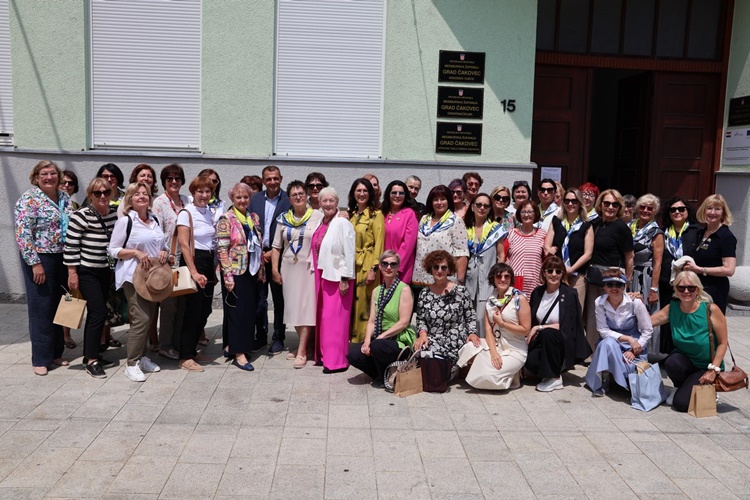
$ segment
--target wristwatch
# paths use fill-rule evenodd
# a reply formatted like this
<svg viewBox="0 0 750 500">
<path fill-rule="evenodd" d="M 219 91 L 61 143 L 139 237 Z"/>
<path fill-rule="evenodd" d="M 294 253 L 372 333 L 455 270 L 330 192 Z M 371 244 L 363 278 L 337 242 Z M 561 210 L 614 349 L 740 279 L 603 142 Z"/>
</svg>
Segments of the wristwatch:
<svg viewBox="0 0 750 500">
<path fill-rule="evenodd" d="M 656 293 L 660 292 L 659 291 L 659 289 L 655 287 L 651 287 L 650 290 Z"/>
<path fill-rule="evenodd" d="M 721 370 L 720 366 L 717 366 L 711 363 L 709 363 L 707 369 L 709 370 L 713 370 L 717 373 L 719 373 Z"/>
<path fill-rule="evenodd" d="M 703 267 L 702 270 L 702 274 L 703 276 L 707 276 L 706 267 Z"/>
</svg>

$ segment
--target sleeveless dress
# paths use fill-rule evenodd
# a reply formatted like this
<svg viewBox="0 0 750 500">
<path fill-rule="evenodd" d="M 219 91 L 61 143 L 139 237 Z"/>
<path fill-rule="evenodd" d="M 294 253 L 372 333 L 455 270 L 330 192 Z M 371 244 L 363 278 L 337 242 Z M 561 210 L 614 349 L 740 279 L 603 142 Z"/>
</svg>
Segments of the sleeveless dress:
<svg viewBox="0 0 750 500">
<path fill-rule="evenodd" d="M 404 290 L 408 285 L 401 280 L 398 284 L 390 300 L 386 305 L 383 311 L 382 323 L 381 328 L 381 332 L 388 331 L 399 319 L 399 309 L 400 297 Z M 416 333 L 412 325 L 408 325 L 404 330 L 394 337 L 391 338 L 398 343 L 399 348 L 411 347 L 416 340 Z M 373 292 L 373 300 L 377 300 L 381 289 L 383 285 L 379 285 Z"/>
</svg>

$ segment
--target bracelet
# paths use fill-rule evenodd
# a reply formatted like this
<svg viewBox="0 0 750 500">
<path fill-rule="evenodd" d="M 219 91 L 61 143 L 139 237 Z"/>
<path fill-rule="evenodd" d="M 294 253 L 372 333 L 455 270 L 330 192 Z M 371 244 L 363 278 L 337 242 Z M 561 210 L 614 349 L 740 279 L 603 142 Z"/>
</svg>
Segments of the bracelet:
<svg viewBox="0 0 750 500">
<path fill-rule="evenodd" d="M 706 267 L 703 267 L 702 270 L 702 274 L 703 276 L 707 276 L 707 274 Z"/>
<path fill-rule="evenodd" d="M 652 292 L 658 293 L 659 291 L 659 289 L 655 287 L 652 287 L 651 286 L 650 291 L 654 291 Z"/>
<path fill-rule="evenodd" d="M 720 366 L 717 366 L 712 363 L 709 363 L 707 369 L 709 370 L 713 370 L 717 373 L 719 373 L 721 370 Z"/>
</svg>

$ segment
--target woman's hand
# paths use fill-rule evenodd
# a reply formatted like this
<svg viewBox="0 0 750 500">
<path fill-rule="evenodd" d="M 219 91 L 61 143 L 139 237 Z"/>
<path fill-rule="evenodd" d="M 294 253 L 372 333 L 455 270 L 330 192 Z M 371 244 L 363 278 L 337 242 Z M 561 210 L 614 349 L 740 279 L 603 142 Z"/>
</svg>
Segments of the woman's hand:
<svg viewBox="0 0 750 500">
<path fill-rule="evenodd" d="M 151 263 L 150 259 L 146 253 L 144 252 L 138 252 L 137 256 L 136 257 L 140 264 L 143 269 L 147 270 L 151 267 Z"/>
<path fill-rule="evenodd" d="M 282 277 L 279 271 L 275 269 L 272 272 L 272 278 L 274 282 L 280 285 L 282 285 Z"/>
<path fill-rule="evenodd" d="M 46 275 L 43 267 L 41 263 L 37 263 L 32 266 L 33 278 L 34 283 L 38 285 L 44 284 L 46 280 Z"/>
<path fill-rule="evenodd" d="M 634 356 L 637 356 L 641 354 L 643 350 L 643 348 L 640 344 L 636 339 L 631 338 L 629 341 L 630 346 Z"/>
<path fill-rule="evenodd" d="M 370 342 L 366 340 L 362 345 L 361 347 L 361 351 L 365 356 L 369 356 L 371 355 L 370 346 Z"/>
<path fill-rule="evenodd" d="M 225 280 L 225 287 L 227 291 L 227 293 L 231 293 L 233 291 L 235 284 L 232 280 L 232 282 L 226 282 Z"/>
<path fill-rule="evenodd" d="M 549 249 L 548 254 L 551 255 L 556 255 L 557 253 L 558 248 L 555 246 L 551 246 Z"/>
<path fill-rule="evenodd" d="M 658 293 L 652 290 L 650 290 L 648 294 L 648 303 L 651 304 L 657 303 L 659 299 L 658 294 Z"/>
<path fill-rule="evenodd" d="M 425 335 L 420 335 L 415 342 L 413 347 L 414 351 L 416 351 L 428 347 L 429 341 L 427 334 L 423 334 Z"/>
<path fill-rule="evenodd" d="M 493 366 L 494 367 L 498 370 L 502 369 L 503 363 L 502 358 L 500 354 L 496 352 L 492 353 L 491 354 L 491 362 Z"/>
<path fill-rule="evenodd" d="M 496 309 L 493 315 L 493 319 L 495 324 L 501 328 L 505 328 L 505 323 L 502 317 L 502 311 L 496 308 Z"/>
<path fill-rule="evenodd" d="M 526 341 L 527 345 L 530 345 L 539 330 L 539 325 L 532 327 L 529 333 L 526 337 Z"/>
<path fill-rule="evenodd" d="M 76 271 L 69 272 L 68 277 L 68 286 L 69 290 L 74 291 L 72 290 L 77 290 L 79 285 L 79 279 Z"/>
<path fill-rule="evenodd" d="M 691 271 L 699 275 L 699 277 L 702 273 L 704 268 L 700 267 L 699 267 L 692 262 L 688 261 L 683 265 L 682 270 L 683 271 Z"/>
<path fill-rule="evenodd" d="M 340 295 L 344 296 L 346 295 L 349 289 L 350 285 L 348 280 L 344 280 L 342 279 L 339 284 Z"/>
<path fill-rule="evenodd" d="M 475 347 L 479 347 L 480 345 L 480 341 L 479 337 L 475 334 L 470 334 L 467 338 L 467 343 L 471 342 Z"/>
<path fill-rule="evenodd" d="M 166 263 L 169 257 L 169 255 L 168 251 L 164 250 L 163 250 L 159 252 L 158 259 L 160 264 L 162 264 Z"/>
<path fill-rule="evenodd" d="M 196 271 L 197 272 L 192 272 L 191 275 L 193 279 L 199 287 L 204 288 L 205 288 L 208 282 L 207 277 L 201 274 Z"/>
<path fill-rule="evenodd" d="M 717 374 L 713 369 L 711 369 L 706 371 L 704 375 L 699 379 L 699 383 L 702 384 L 707 384 L 711 385 L 715 382 Z"/>
<path fill-rule="evenodd" d="M 632 363 L 635 359 L 635 354 L 632 352 L 634 351 L 625 351 L 623 355 L 624 357 L 627 361 Z"/>
<path fill-rule="evenodd" d="M 365 284 L 368 285 L 374 283 L 376 278 L 376 274 L 374 270 L 370 269 L 367 274 L 365 281 Z"/>
</svg>

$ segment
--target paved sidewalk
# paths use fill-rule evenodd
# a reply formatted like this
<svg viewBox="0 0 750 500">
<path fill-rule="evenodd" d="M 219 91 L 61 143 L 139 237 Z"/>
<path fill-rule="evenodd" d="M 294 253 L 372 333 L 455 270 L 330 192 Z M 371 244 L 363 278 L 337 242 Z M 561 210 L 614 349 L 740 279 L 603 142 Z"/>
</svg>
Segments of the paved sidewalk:
<svg viewBox="0 0 750 500">
<path fill-rule="evenodd" d="M 662 406 L 647 414 L 630 408 L 624 391 L 593 400 L 583 385 L 584 368 L 565 375 L 565 389 L 548 394 L 536 392 L 532 386 L 501 393 L 478 392 L 465 385 L 453 386 L 447 394 L 420 394 L 402 400 L 371 386 L 367 377 L 354 369 L 330 376 L 311 364 L 296 371 L 283 356 L 253 358 L 256 371 L 248 374 L 222 361 L 219 327 L 220 311 L 213 313 L 208 331 L 213 340 L 206 353 L 218 359 L 201 374 L 178 370 L 176 362 L 153 356 L 163 369 L 138 385 L 122 375 L 125 348 L 106 352 L 122 364 L 107 370 L 107 380 L 89 378 L 80 365 L 81 347 L 65 354 L 72 366 L 51 371 L 47 378 L 32 375 L 25 305 L 0 305 L 0 498 L 217 498 L 228 497 L 297 499 L 444 498 L 710 498 L 750 498 L 750 390 L 721 395 L 718 418 L 695 419 Z M 750 368 L 750 317 L 729 317 L 730 337 L 739 365 Z M 125 327 L 114 334 L 125 341 Z"/>
</svg>

